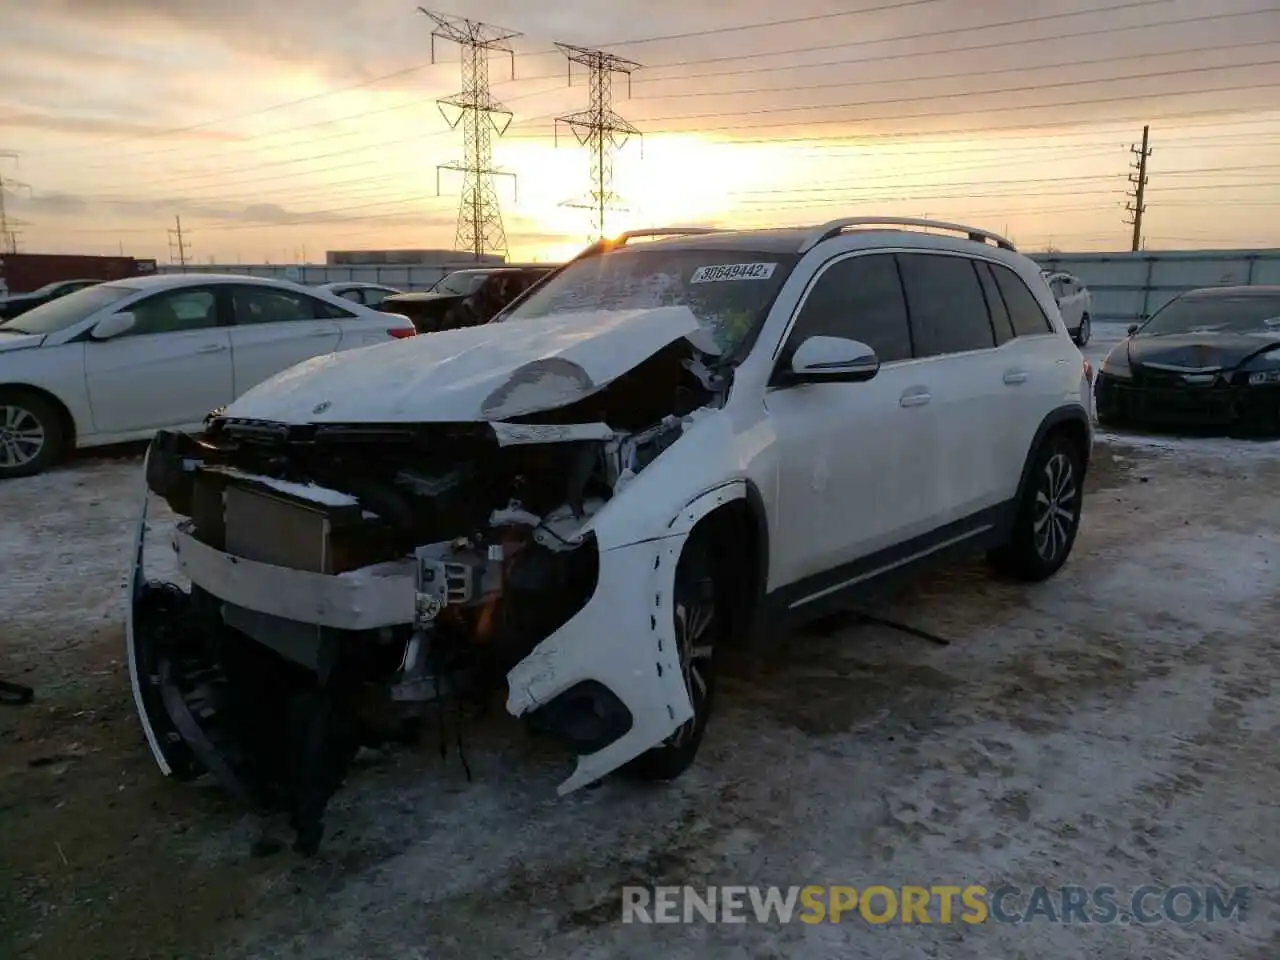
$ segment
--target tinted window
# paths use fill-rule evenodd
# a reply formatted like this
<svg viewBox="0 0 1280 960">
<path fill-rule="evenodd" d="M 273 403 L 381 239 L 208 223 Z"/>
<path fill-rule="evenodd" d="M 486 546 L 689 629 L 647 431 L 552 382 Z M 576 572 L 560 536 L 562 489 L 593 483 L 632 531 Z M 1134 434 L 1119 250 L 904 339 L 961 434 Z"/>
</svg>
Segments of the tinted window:
<svg viewBox="0 0 1280 960">
<path fill-rule="evenodd" d="M 347 317 L 352 316 L 339 308 L 301 293 L 264 287 L 246 287 L 233 288 L 234 317 L 237 324 L 254 324 L 292 322 Z"/>
<path fill-rule="evenodd" d="M 190 331 L 218 326 L 217 300 L 213 291 L 206 288 L 184 288 L 159 294 L 133 304 L 128 309 L 135 315 L 136 323 L 124 336 L 137 336 Z"/>
<path fill-rule="evenodd" d="M 845 258 L 822 273 L 806 298 L 791 335 L 790 345 L 794 348 L 810 336 L 835 336 L 858 340 L 872 347 L 881 362 L 908 359 L 912 354 L 906 307 L 893 255 L 875 254 Z"/>
<path fill-rule="evenodd" d="M 365 288 L 363 292 L 365 304 L 374 307 L 380 306 L 383 301 L 391 294 L 391 290 L 386 290 L 375 288 Z"/>
<path fill-rule="evenodd" d="M 358 303 L 362 303 L 362 291 L 357 288 L 342 290 L 338 295 L 343 298 Z"/>
<path fill-rule="evenodd" d="M 984 296 L 973 263 L 966 257 L 923 254 L 899 254 L 898 258 L 910 314 L 911 331 L 916 357 L 926 357 L 994 347 L 995 342 Z"/>
<path fill-rule="evenodd" d="M 992 264 L 990 268 L 994 275 L 1009 312 L 1015 333 L 1019 336 L 1042 334 L 1052 332 L 1053 328 L 1040 305 L 1025 283 L 1010 269 L 998 264 Z"/>
<path fill-rule="evenodd" d="M 978 274 L 991 318 L 996 338 L 997 345 L 1007 342 L 1015 336 L 1008 310 L 1004 302 L 988 264 L 980 261 L 972 261 Z"/>
</svg>

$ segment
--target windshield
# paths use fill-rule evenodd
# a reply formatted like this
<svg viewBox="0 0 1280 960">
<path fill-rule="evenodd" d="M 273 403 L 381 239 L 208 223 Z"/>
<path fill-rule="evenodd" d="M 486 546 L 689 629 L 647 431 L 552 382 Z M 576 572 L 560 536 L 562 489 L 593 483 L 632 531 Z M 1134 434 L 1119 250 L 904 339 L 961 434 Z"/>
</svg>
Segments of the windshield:
<svg viewBox="0 0 1280 960">
<path fill-rule="evenodd" d="M 749 344 L 799 255 L 685 246 L 681 248 L 623 249 L 573 262 L 501 317 L 502 321 L 539 318 L 557 314 L 592 311 L 642 309 L 681 305 L 688 307 L 726 356 Z"/>
<path fill-rule="evenodd" d="M 135 294 L 136 288 L 128 286 L 107 284 L 87 287 L 51 301 L 20 315 L 12 320 L 0 324 L 0 331 L 15 333 L 50 334 L 69 328 L 110 304 Z"/>
<path fill-rule="evenodd" d="M 431 292 L 464 296 L 468 296 L 476 291 L 490 273 L 483 271 L 459 271 L 446 276 L 438 282 Z"/>
<path fill-rule="evenodd" d="M 1158 311 L 1139 331 L 1140 335 L 1161 335 L 1209 332 L 1256 333 L 1280 332 L 1280 295 L 1243 295 L 1239 296 L 1194 297 L 1177 298 Z"/>
</svg>

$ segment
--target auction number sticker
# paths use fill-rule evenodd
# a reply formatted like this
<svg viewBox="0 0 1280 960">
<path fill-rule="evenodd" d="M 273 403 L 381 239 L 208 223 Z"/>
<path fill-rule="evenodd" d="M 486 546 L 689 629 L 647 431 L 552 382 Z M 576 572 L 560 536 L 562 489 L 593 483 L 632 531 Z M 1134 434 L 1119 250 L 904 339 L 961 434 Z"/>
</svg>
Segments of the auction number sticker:
<svg viewBox="0 0 1280 960">
<path fill-rule="evenodd" d="M 724 265 L 711 265 L 698 268 L 691 277 L 689 283 L 705 283 L 738 280 L 767 280 L 771 278 L 778 263 L 737 263 Z"/>
</svg>

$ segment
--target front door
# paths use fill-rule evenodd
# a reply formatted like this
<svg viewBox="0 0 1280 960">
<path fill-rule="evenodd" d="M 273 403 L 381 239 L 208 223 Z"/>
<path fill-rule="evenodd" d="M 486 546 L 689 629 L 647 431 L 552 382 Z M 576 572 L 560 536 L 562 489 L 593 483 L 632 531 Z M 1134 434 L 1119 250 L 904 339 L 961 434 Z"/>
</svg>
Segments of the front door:
<svg viewBox="0 0 1280 960">
<path fill-rule="evenodd" d="M 159 293 L 126 307 L 136 318 L 134 328 L 106 342 L 89 340 L 85 345 L 86 380 L 96 433 L 121 434 L 166 427 L 200 423 L 210 411 L 234 399 L 229 331 L 221 322 L 217 287 L 185 287 Z"/>
<path fill-rule="evenodd" d="M 927 508 L 925 486 L 937 471 L 938 424 L 925 371 L 912 361 L 907 311 L 892 254 L 855 254 L 832 261 L 822 269 L 806 293 L 778 362 L 785 365 L 803 340 L 815 335 L 838 336 L 861 341 L 874 349 L 883 366 L 875 377 L 864 383 L 807 384 L 767 390 L 764 401 L 776 435 L 778 455 L 778 498 L 771 531 L 771 588 L 784 586 L 831 570 L 907 538 Z"/>
</svg>

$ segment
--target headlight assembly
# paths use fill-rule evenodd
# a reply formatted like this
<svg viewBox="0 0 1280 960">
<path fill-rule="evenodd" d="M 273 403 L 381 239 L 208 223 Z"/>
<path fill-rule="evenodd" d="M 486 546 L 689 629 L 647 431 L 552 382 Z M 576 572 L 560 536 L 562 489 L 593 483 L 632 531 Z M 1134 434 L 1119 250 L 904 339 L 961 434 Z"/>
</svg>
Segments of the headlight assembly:
<svg viewBox="0 0 1280 960">
<path fill-rule="evenodd" d="M 1249 373 L 1248 382 L 1250 386 L 1271 385 L 1280 384 L 1280 368 L 1272 370 Z"/>
<path fill-rule="evenodd" d="M 1117 360 L 1113 355 L 1109 355 L 1102 363 L 1100 367 L 1100 373 L 1114 378 L 1125 379 L 1132 379 L 1132 373 L 1128 362 L 1127 357 Z"/>
</svg>

